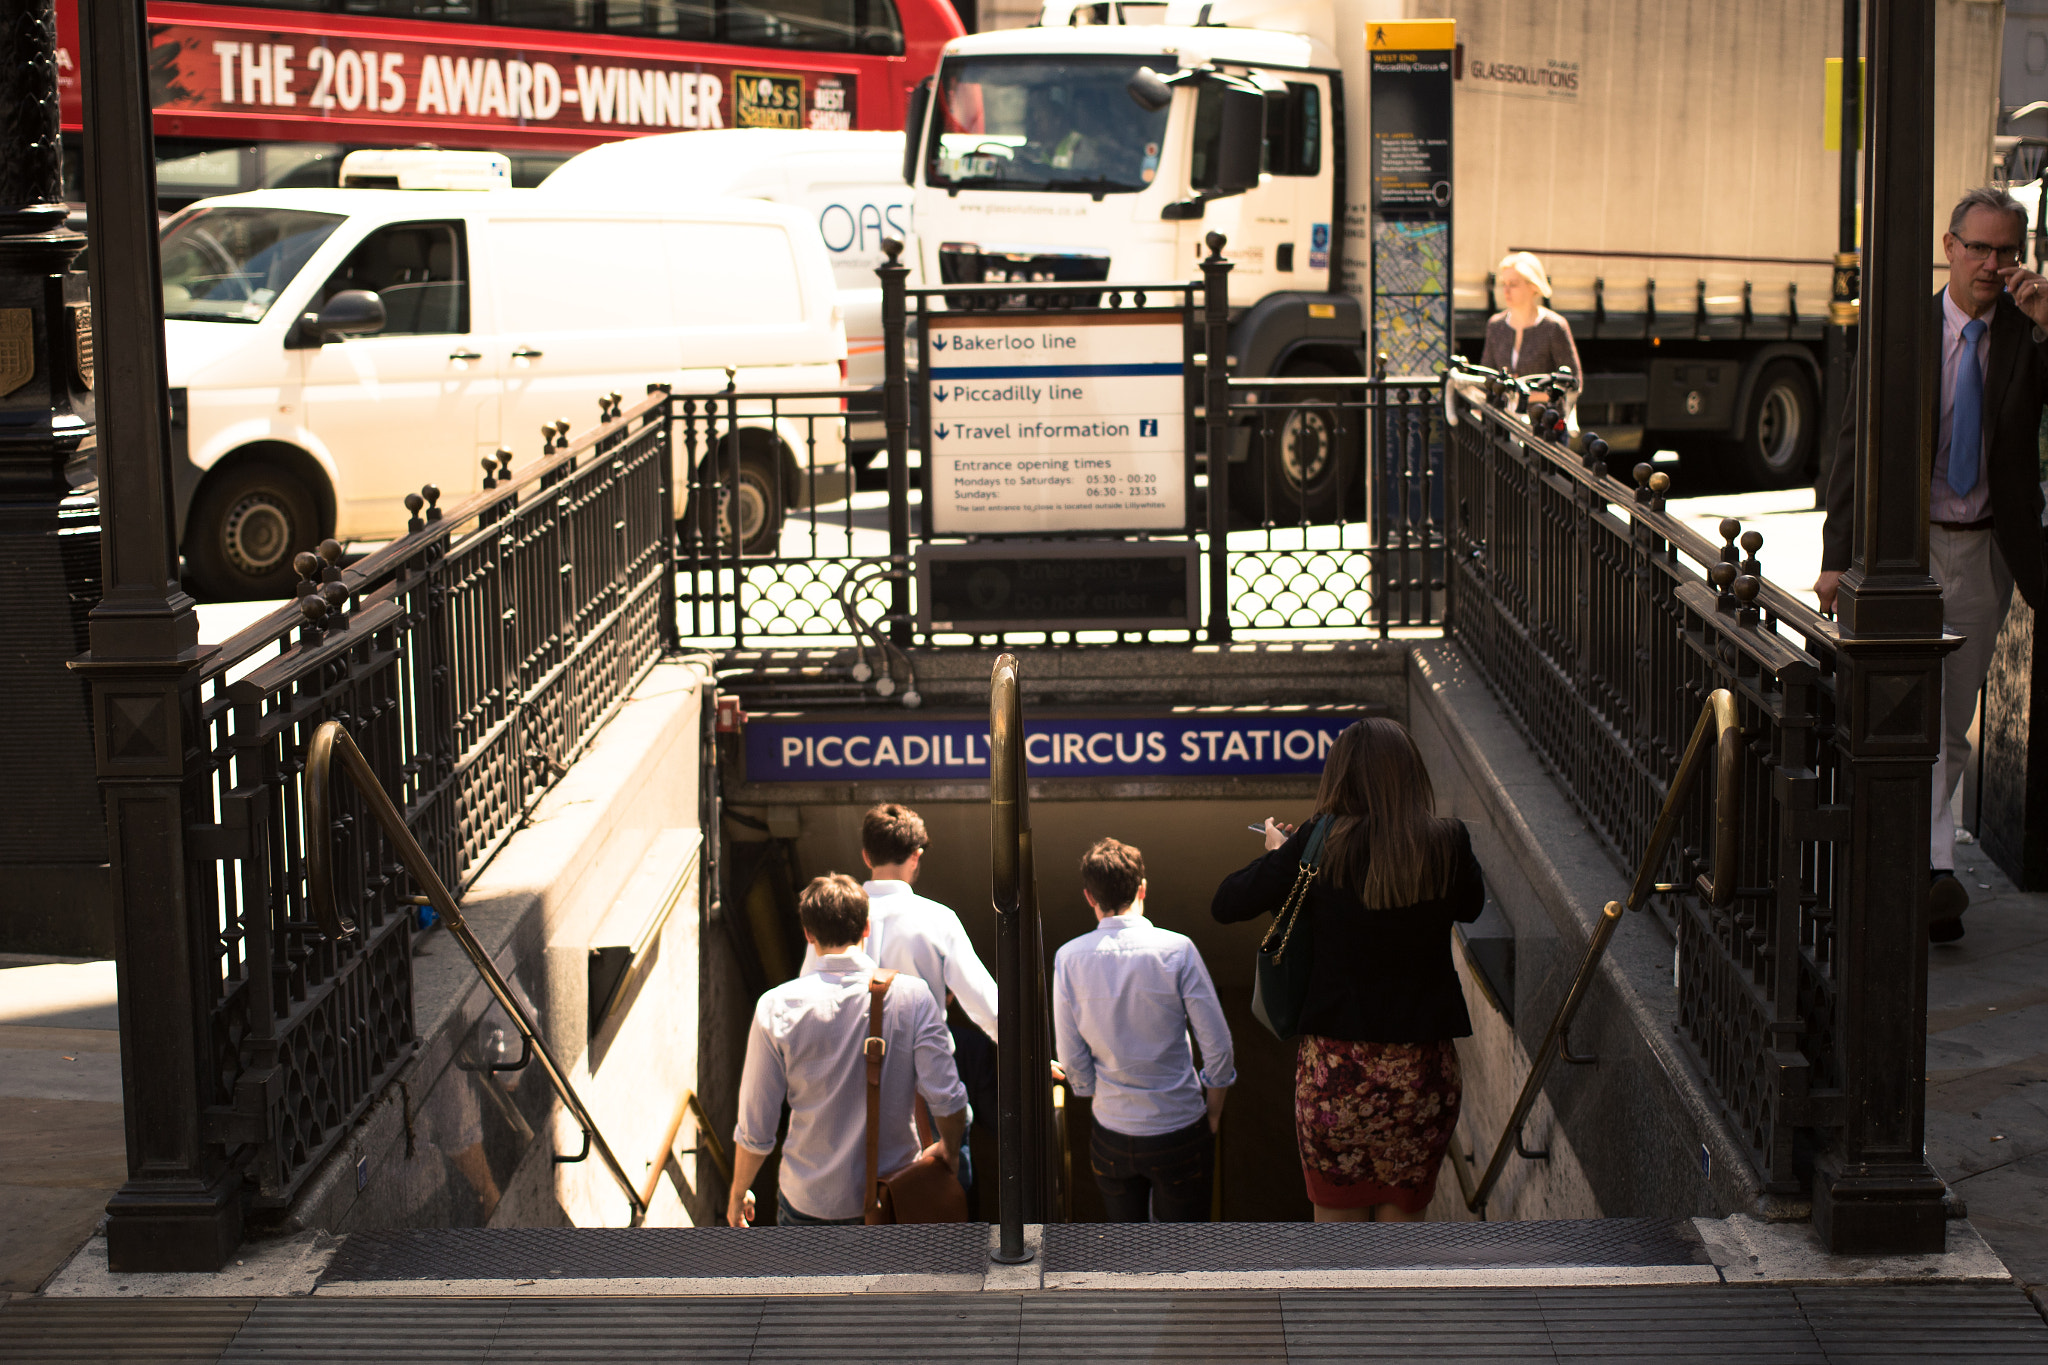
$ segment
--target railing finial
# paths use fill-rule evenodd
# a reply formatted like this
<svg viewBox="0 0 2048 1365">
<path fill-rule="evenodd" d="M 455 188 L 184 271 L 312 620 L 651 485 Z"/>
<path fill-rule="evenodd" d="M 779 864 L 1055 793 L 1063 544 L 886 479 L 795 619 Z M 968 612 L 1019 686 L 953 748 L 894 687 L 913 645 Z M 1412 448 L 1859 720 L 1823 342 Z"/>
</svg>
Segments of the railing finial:
<svg viewBox="0 0 2048 1365">
<path fill-rule="evenodd" d="M 407 532 L 412 533 L 424 529 L 425 522 L 419 514 L 424 506 L 424 500 L 416 493 L 408 493 L 402 501 L 408 512 Z"/>
<path fill-rule="evenodd" d="M 1610 449 L 1609 444 L 1596 435 L 1588 433 L 1584 446 L 1583 459 L 1588 469 L 1597 477 L 1605 477 L 1609 471 L 1605 462 Z"/>
</svg>

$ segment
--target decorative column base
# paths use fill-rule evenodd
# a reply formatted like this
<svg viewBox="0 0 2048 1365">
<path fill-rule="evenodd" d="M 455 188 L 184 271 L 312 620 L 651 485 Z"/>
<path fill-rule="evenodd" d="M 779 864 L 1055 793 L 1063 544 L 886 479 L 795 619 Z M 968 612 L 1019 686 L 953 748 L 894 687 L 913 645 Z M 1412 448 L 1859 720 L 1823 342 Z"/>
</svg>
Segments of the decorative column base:
<svg viewBox="0 0 2048 1365">
<path fill-rule="evenodd" d="M 1817 1162 L 1813 1190 L 1813 1219 L 1817 1233 L 1830 1252 L 1839 1255 L 1908 1255 L 1944 1252 L 1947 1216 L 1944 1183 L 1922 1162 L 1887 1165 L 1871 1163 L 1845 1166 L 1824 1156 Z"/>
<path fill-rule="evenodd" d="M 210 1185 L 184 1181 L 131 1180 L 109 1200 L 107 1229 L 108 1269 L 115 1272 L 212 1272 L 229 1262 L 243 1237 L 242 1176 L 231 1169 Z"/>
</svg>

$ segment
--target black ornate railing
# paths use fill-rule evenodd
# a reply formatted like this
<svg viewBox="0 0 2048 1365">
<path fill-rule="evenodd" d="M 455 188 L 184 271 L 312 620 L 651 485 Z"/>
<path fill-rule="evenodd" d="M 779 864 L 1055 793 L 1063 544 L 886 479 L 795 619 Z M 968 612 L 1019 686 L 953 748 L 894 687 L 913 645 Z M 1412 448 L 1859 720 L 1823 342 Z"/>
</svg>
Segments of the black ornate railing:
<svg viewBox="0 0 2048 1365">
<path fill-rule="evenodd" d="M 413 515 L 406 535 L 347 567 L 334 541 L 300 557 L 298 599 L 219 646 L 183 694 L 198 747 L 187 755 L 184 791 L 193 941 L 205 947 L 194 968 L 208 1017 L 207 1068 L 197 1077 L 206 1138 L 248 1164 L 258 1205 L 283 1205 L 414 1048 L 411 946 L 415 885 L 354 792 L 337 793 L 331 829 L 303 826 L 305 753 L 316 729 L 330 719 L 346 725 L 446 886 L 465 887 L 674 637 L 668 395 L 658 391 L 628 410 L 611 394 L 594 429 L 573 439 L 559 427 L 540 460 L 523 470 L 488 461 L 483 491 L 445 510 L 432 486 L 405 500 Z M 309 898 L 307 849 L 330 840 L 335 898 L 359 932 L 344 940 L 320 932 Z"/>
<path fill-rule="evenodd" d="M 1643 854 L 1701 706 L 1716 688 L 1732 692 L 1743 737 L 1736 888 L 1726 909 L 1690 892 L 1660 897 L 1658 912 L 1678 940 L 1679 1028 L 1771 1193 L 1798 1192 L 1797 1133 L 1839 1123 L 1841 1085 L 1833 1026 L 1837 988 L 1834 927 L 1849 823 L 1837 742 L 1834 626 L 1762 575 L 1759 534 L 1724 520 L 1718 548 L 1665 512 L 1666 476 L 1638 463 L 1631 483 L 1608 474 L 1604 443 L 1588 440 L 1586 456 L 1533 436 L 1523 420 L 1456 390 L 1448 398 L 1457 416 L 1448 478 L 1450 585 L 1445 628 L 1487 680 L 1597 835 L 1625 866 Z M 1659 881 L 1696 889 L 1713 838 L 1712 792 L 1700 789 L 1689 800 Z"/>
<path fill-rule="evenodd" d="M 895 261 L 881 269 L 889 376 L 881 391 L 754 392 L 677 395 L 674 411 L 678 477 L 690 487 L 679 587 L 682 635 L 705 644 L 745 647 L 873 641 L 874 647 L 1128 638 L 1221 641 L 1434 626 L 1441 612 L 1444 415 L 1434 379 L 1340 375 L 1341 367 L 1303 361 L 1282 378 L 1227 378 L 1208 358 L 1230 353 L 1227 263 L 1220 237 L 1199 281 L 1076 290 L 1072 284 L 960 284 L 909 290 Z M 1059 533 L 1000 537 L 1018 554 L 1042 545 L 1051 559 L 1082 540 L 1195 548 L 1201 587 L 1189 628 L 1145 630 L 980 626 L 968 633 L 929 619 L 917 569 L 928 554 L 972 539 L 935 533 L 930 521 L 933 434 L 947 419 L 925 397 L 936 320 L 967 314 L 1146 317 L 1182 328 L 1187 449 L 1198 453 L 1204 472 L 1188 479 L 1186 527 L 1144 534 Z M 871 424 L 880 411 L 891 440 L 867 470 L 846 455 L 854 425 Z M 1212 483 L 1206 450 L 1225 453 Z"/>
</svg>

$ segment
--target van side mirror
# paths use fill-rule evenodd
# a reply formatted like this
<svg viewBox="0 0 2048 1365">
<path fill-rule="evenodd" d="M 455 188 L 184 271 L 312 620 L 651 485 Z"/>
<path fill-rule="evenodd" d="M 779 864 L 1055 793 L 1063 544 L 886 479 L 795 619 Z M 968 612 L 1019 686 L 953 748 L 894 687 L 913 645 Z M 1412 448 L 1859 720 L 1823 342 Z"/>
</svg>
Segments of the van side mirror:
<svg viewBox="0 0 2048 1365">
<path fill-rule="evenodd" d="M 933 77 L 926 76 L 911 89 L 907 105 L 903 167 L 903 178 L 906 185 L 914 185 L 921 156 L 923 134 L 933 87 Z"/>
<path fill-rule="evenodd" d="M 1157 72 L 1148 67 L 1140 67 L 1127 82 L 1126 91 L 1134 102 L 1147 112 L 1156 112 L 1167 107 L 1172 100 L 1172 88 Z"/>
<path fill-rule="evenodd" d="M 318 348 L 331 336 L 373 333 L 383 330 L 387 323 L 386 311 L 379 294 L 368 290 L 342 290 L 328 300 L 319 313 L 303 313 L 295 338 L 290 344 L 295 348 Z"/>
<path fill-rule="evenodd" d="M 1255 188 L 1259 182 L 1265 141 L 1266 99 L 1257 91 L 1230 86 L 1217 91 L 1221 101 L 1220 117 L 1212 163 L 1215 168 L 1213 190 L 1216 195 L 1240 193 Z"/>
</svg>

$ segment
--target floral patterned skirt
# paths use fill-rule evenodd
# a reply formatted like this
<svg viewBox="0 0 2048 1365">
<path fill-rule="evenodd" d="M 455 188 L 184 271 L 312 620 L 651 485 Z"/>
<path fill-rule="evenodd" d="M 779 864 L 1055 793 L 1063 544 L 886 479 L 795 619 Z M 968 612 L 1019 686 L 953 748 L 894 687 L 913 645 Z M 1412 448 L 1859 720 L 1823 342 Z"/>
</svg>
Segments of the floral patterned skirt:
<svg viewBox="0 0 2048 1365">
<path fill-rule="evenodd" d="M 1298 1052 L 1295 1098 L 1297 1137 L 1309 1198 L 1325 1208 L 1358 1208 L 1391 1202 L 1412 1213 L 1426 1207 L 1433 1195 L 1442 1161 L 1455 1127 L 1461 1106 L 1461 1081 L 1455 1046 L 1450 1039 L 1421 1044 L 1352 1042 L 1304 1034 Z"/>
</svg>

